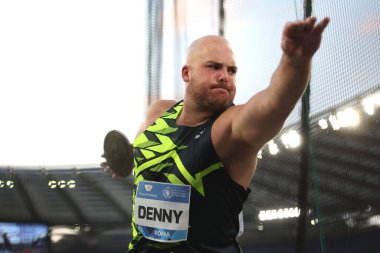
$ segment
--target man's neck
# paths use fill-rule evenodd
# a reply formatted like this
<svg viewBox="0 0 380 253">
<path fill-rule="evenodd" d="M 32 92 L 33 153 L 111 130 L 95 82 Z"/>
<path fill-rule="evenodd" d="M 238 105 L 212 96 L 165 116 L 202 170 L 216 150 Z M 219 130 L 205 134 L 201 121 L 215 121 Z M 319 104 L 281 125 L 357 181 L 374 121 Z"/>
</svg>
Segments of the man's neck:
<svg viewBox="0 0 380 253">
<path fill-rule="evenodd" d="M 179 116 L 178 117 L 176 122 L 179 125 L 194 127 L 202 124 L 208 121 L 215 113 L 208 111 L 206 111 L 190 103 L 186 103 L 184 100 L 184 104 Z"/>
</svg>

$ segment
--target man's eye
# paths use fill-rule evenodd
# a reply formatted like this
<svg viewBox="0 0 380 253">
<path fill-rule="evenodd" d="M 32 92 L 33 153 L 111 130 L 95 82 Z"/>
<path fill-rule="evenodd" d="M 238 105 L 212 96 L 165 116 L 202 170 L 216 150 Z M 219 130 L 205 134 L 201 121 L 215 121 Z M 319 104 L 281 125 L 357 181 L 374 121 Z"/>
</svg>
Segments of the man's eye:
<svg viewBox="0 0 380 253">
<path fill-rule="evenodd" d="M 209 65 L 209 68 L 216 70 L 220 69 L 220 66 L 216 64 L 211 64 L 213 65 Z"/>
<path fill-rule="evenodd" d="M 228 71 L 233 74 L 236 74 L 237 72 L 237 68 L 229 68 L 229 70 Z"/>
</svg>

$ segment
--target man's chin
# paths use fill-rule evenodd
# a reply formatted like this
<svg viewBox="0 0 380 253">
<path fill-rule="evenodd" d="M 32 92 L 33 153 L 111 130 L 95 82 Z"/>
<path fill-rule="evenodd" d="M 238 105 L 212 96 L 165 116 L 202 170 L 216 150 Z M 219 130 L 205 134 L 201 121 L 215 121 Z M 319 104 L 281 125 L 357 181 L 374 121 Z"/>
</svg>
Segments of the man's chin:
<svg viewBox="0 0 380 253">
<path fill-rule="evenodd" d="M 233 106 L 233 102 L 231 101 L 222 101 L 224 102 L 220 101 L 220 102 L 217 101 L 213 104 L 212 109 L 213 107 L 213 111 L 218 112 L 222 112 L 226 110 L 230 107 Z"/>
</svg>

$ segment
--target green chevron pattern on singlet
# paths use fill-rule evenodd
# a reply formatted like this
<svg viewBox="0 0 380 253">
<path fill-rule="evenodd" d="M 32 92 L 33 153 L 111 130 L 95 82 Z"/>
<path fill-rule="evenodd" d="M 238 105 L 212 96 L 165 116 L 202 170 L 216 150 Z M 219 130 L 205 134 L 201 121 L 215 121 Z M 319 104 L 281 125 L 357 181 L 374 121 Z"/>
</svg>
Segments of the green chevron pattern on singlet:
<svg viewBox="0 0 380 253">
<path fill-rule="evenodd" d="M 156 140 L 150 140 L 144 132 L 138 136 L 133 144 L 136 149 L 137 147 L 144 157 L 136 157 L 135 168 L 135 175 L 137 175 L 136 182 L 142 179 L 141 172 L 147 169 L 158 172 L 165 168 L 174 164 L 169 162 L 163 163 L 166 159 L 171 158 L 180 172 L 187 182 L 203 196 L 204 196 L 203 177 L 216 170 L 223 167 L 223 165 L 220 161 L 199 172 L 193 177 L 183 164 L 176 150 L 186 149 L 186 146 L 180 146 L 179 148 L 167 134 L 172 133 L 178 130 L 178 128 L 169 126 L 165 119 L 172 120 L 176 119 L 183 105 L 183 101 L 163 115 L 162 117 L 157 119 L 154 124 L 147 128 L 150 133 L 154 133 Z M 173 173 L 163 173 L 170 182 L 174 184 L 186 184 Z M 138 165 L 138 163 L 146 159 L 147 161 Z"/>
</svg>

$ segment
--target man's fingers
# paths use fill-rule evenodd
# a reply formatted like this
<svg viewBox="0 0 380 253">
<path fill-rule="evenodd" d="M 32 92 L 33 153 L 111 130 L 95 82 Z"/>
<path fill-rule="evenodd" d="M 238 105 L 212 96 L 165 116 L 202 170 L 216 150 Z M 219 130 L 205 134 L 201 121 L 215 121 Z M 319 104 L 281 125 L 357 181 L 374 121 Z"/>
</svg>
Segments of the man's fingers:
<svg viewBox="0 0 380 253">
<path fill-rule="evenodd" d="M 118 174 L 112 173 L 112 178 L 115 179 L 120 179 L 123 177 L 116 175 Z"/>
<path fill-rule="evenodd" d="M 306 19 L 308 20 L 303 21 L 299 21 L 291 22 L 287 23 L 285 27 L 285 31 L 289 33 L 296 33 L 303 32 L 308 29 L 311 29 L 309 28 L 310 24 L 310 20 Z"/>
<path fill-rule="evenodd" d="M 329 17 L 326 17 L 316 25 L 315 26 L 313 30 L 313 33 L 316 34 L 321 34 L 326 27 L 330 21 Z"/>
<path fill-rule="evenodd" d="M 104 171 L 105 172 L 109 173 L 113 173 L 113 171 L 112 170 L 106 162 L 103 162 L 100 164 Z"/>
<path fill-rule="evenodd" d="M 304 25 L 305 23 L 304 27 L 304 31 L 306 32 L 310 32 L 313 28 L 315 24 L 317 19 L 315 18 L 317 17 L 311 16 L 313 17 L 309 17 L 305 20 Z"/>
<path fill-rule="evenodd" d="M 299 32 L 303 30 L 302 21 L 297 21 L 295 22 L 288 22 L 285 26 L 284 32 L 287 34 L 290 34 Z"/>
<path fill-rule="evenodd" d="M 285 29 L 286 34 L 291 34 L 295 35 L 298 33 L 302 33 L 306 32 L 306 33 L 310 32 L 317 33 L 322 33 L 322 32 L 329 22 L 329 18 L 327 17 L 326 17 L 320 22 L 315 25 L 317 20 L 316 17 L 312 16 L 313 17 L 309 17 L 303 21 L 290 22 L 286 24 Z"/>
<path fill-rule="evenodd" d="M 114 179 L 118 179 L 122 178 L 122 177 L 113 172 L 111 168 L 108 166 L 106 162 L 102 162 L 104 163 L 101 163 L 101 167 L 103 168 L 104 172 L 111 174 L 111 177 Z"/>
</svg>

